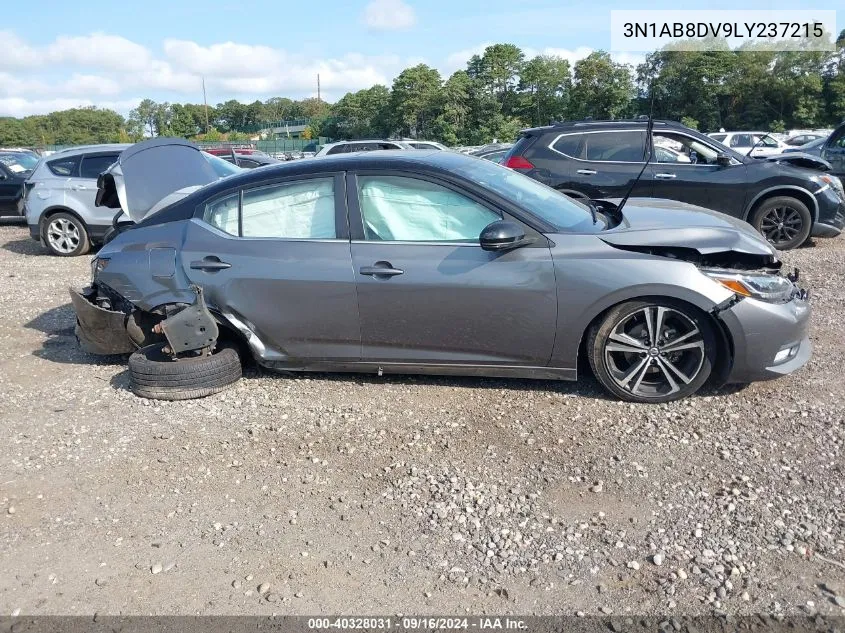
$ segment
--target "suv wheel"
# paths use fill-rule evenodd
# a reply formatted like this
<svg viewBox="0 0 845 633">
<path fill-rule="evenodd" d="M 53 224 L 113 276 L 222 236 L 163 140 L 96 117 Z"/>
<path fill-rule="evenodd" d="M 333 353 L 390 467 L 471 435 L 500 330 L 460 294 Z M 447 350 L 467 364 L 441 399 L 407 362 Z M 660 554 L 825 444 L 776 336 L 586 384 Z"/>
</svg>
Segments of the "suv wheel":
<svg viewBox="0 0 845 633">
<path fill-rule="evenodd" d="M 645 403 L 663 403 L 692 395 L 708 380 L 715 362 L 717 345 L 713 329 L 706 316 L 690 306 L 674 300 L 657 298 L 648 301 L 640 300 L 626 302 L 610 310 L 602 321 L 592 329 L 587 340 L 586 350 L 589 362 L 595 376 L 607 391 L 624 400 Z"/>
<path fill-rule="evenodd" d="M 810 234 L 812 226 L 812 216 L 806 205 L 795 198 L 784 196 L 777 196 L 764 201 L 754 212 L 751 219 L 751 224 L 776 248 L 780 250 L 791 250 L 803 244 Z"/>
<path fill-rule="evenodd" d="M 44 221 L 43 237 L 45 243 L 53 255 L 68 257 L 82 255 L 88 252 L 90 248 L 90 240 L 84 223 L 70 213 L 60 212 L 51 216 Z"/>
</svg>

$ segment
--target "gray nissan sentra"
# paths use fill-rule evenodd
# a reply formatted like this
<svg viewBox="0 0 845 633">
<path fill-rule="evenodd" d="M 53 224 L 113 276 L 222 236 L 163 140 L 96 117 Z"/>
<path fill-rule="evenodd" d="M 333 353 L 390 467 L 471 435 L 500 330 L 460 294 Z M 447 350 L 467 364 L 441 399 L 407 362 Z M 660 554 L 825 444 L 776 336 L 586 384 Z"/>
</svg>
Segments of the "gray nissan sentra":
<svg viewBox="0 0 845 633">
<path fill-rule="evenodd" d="M 132 388 L 141 396 L 178 399 L 218 392 L 241 376 L 241 362 L 250 356 L 261 366 L 282 370 L 442 374 L 575 380 L 581 367 L 588 367 L 609 393 L 629 401 L 659 403 L 691 395 L 707 382 L 738 383 L 781 377 L 805 365 L 811 354 L 808 293 L 797 286 L 797 273 L 783 275 L 777 253 L 749 224 L 719 213 L 669 200 L 635 199 L 579 203 L 523 175 L 490 162 L 450 152 L 406 151 L 364 152 L 263 167 L 218 181 L 194 145 L 176 139 L 153 139 L 133 146 L 99 179 L 98 204 L 118 210 L 114 230 L 92 263 L 92 285 L 71 293 L 78 318 L 77 335 L 84 349 L 99 354 L 129 353 Z"/>
</svg>

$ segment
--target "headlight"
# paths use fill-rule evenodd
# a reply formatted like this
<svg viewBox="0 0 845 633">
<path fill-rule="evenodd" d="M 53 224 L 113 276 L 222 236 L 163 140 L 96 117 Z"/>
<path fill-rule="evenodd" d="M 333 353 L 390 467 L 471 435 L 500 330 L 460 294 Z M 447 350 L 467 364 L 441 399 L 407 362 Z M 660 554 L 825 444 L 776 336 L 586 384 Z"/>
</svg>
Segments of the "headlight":
<svg viewBox="0 0 845 633">
<path fill-rule="evenodd" d="M 819 181 L 826 184 L 830 185 L 832 189 L 836 191 L 841 199 L 845 200 L 845 190 L 843 190 L 843 183 L 838 177 L 830 175 L 824 174 L 819 176 Z"/>
<path fill-rule="evenodd" d="M 756 274 L 726 273 L 715 271 L 701 271 L 712 279 L 738 295 L 773 303 L 784 302 L 790 300 L 795 289 L 795 285 L 788 279 L 782 276 L 774 274 Z"/>
<path fill-rule="evenodd" d="M 92 280 L 96 280 L 97 277 L 108 265 L 111 259 L 107 258 L 94 257 L 91 261 L 91 266 Z"/>
</svg>

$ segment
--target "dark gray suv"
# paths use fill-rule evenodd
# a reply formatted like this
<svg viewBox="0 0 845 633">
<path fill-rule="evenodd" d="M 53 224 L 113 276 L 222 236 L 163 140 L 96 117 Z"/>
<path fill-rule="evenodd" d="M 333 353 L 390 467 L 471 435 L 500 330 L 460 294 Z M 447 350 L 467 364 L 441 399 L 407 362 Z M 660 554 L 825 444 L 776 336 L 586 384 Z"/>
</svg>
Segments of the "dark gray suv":
<svg viewBox="0 0 845 633">
<path fill-rule="evenodd" d="M 652 160 L 633 190 L 632 196 L 666 198 L 702 206 L 748 221 L 778 249 L 787 250 L 798 247 L 810 236 L 831 237 L 839 235 L 845 225 L 845 201 L 840 183 L 829 174 L 771 161 L 756 159 L 740 154 L 699 132 L 670 121 L 656 121 L 650 140 L 646 138 L 647 122 L 643 120 L 624 121 L 580 121 L 524 130 L 502 164 L 514 169 L 569 195 L 593 199 L 624 196 L 640 172 L 647 153 L 646 143 L 653 144 Z"/>
</svg>

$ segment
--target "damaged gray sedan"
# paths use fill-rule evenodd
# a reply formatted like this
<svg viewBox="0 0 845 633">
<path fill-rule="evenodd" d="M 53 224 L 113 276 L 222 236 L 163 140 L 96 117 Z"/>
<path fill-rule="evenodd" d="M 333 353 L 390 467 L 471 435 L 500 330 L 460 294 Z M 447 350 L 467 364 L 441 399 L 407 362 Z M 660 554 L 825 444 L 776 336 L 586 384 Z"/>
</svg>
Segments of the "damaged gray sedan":
<svg viewBox="0 0 845 633">
<path fill-rule="evenodd" d="M 249 356 L 262 367 L 279 370 L 442 374 L 572 380 L 587 366 L 610 394 L 629 401 L 659 403 L 691 395 L 709 381 L 724 384 L 776 378 L 801 368 L 810 357 L 808 296 L 797 284 L 797 274 L 783 275 L 776 251 L 748 224 L 718 213 L 666 200 L 597 201 L 588 207 L 520 174 L 490 162 L 449 152 L 368 152 L 264 167 L 215 182 L 199 152 L 186 142 L 158 140 L 143 142 L 100 178 L 99 203 L 124 210 L 135 223 L 116 232 L 93 261 L 91 287 L 71 292 L 78 319 L 77 336 L 86 351 L 105 354 L 130 353 L 131 386 L 138 395 L 175 400 L 218 392 L 241 377 L 241 362 Z M 158 202 L 177 191 L 187 192 L 167 206 Z"/>
</svg>

